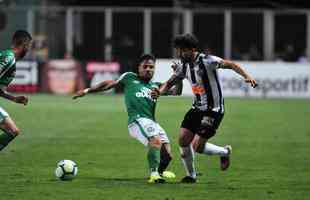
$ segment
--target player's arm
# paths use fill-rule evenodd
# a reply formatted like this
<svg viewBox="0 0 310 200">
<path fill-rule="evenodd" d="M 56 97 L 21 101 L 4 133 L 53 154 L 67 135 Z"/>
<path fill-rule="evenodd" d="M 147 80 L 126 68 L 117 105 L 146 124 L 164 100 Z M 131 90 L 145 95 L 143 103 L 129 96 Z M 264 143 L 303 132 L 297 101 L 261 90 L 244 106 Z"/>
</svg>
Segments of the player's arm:
<svg viewBox="0 0 310 200">
<path fill-rule="evenodd" d="M 77 91 L 73 97 L 71 98 L 76 99 L 82 97 L 88 94 L 89 93 L 95 93 L 101 91 L 105 91 L 115 87 L 119 84 L 119 82 L 114 80 L 106 80 L 92 87 Z"/>
<path fill-rule="evenodd" d="M 175 96 L 183 94 L 182 93 L 183 87 L 183 83 L 182 81 L 178 81 L 177 83 L 164 93 L 160 93 L 160 89 L 154 88 L 152 89 L 151 96 L 153 99 L 157 99 L 160 96 L 166 96 L 171 95 Z M 160 85 L 160 86 L 161 87 L 163 84 Z"/>
<path fill-rule="evenodd" d="M 1 88 L 0 91 L 0 96 L 4 98 L 14 102 L 17 103 L 27 105 L 28 101 L 28 98 L 24 96 L 14 96 L 5 91 L 4 88 Z"/>
<path fill-rule="evenodd" d="M 162 95 L 168 93 L 169 90 L 175 85 L 179 83 L 182 83 L 182 81 L 177 75 L 173 74 L 165 83 L 160 86 L 159 90 L 159 94 Z"/>
<path fill-rule="evenodd" d="M 181 79 L 177 78 L 176 79 L 175 78 L 173 74 L 172 76 L 168 81 L 164 83 L 159 86 L 159 89 L 155 88 L 153 88 L 151 92 L 151 96 L 153 99 L 157 99 L 160 96 L 177 95 L 181 95 L 182 93 L 183 87 L 183 83 Z M 176 81 L 171 82 L 173 77 L 174 80 Z"/>
<path fill-rule="evenodd" d="M 181 95 L 182 93 L 183 88 L 183 84 L 182 80 L 177 80 L 175 84 L 165 93 L 161 94 L 162 95 L 175 95 L 173 96 Z"/>
<path fill-rule="evenodd" d="M 258 85 L 255 79 L 252 78 L 240 65 L 236 63 L 229 60 L 223 60 L 222 65 L 221 63 L 220 68 L 227 69 L 231 69 L 233 70 L 240 75 L 245 79 L 245 82 L 250 83 L 253 88 L 254 88 Z"/>
</svg>

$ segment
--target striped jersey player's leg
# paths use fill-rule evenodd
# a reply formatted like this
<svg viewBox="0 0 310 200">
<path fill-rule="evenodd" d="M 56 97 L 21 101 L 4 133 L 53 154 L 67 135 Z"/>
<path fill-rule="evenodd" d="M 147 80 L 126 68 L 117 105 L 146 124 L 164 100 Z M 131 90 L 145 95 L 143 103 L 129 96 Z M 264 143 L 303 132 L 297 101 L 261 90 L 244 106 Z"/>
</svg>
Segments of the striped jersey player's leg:
<svg viewBox="0 0 310 200">
<path fill-rule="evenodd" d="M 19 131 L 14 122 L 9 116 L 7 112 L 2 108 L 0 106 L 0 127 L 3 131 L 3 132 L 0 136 L 0 151 L 4 149 L 19 133 Z"/>
<path fill-rule="evenodd" d="M 220 166 L 222 170 L 226 170 L 229 167 L 230 163 L 230 158 L 229 158 L 232 151 L 232 147 L 229 145 L 227 145 L 223 147 L 212 144 L 207 142 L 211 137 L 215 135 L 218 128 L 223 118 L 224 114 L 222 113 L 215 112 L 211 111 L 203 111 L 205 112 L 201 112 L 200 123 L 200 130 L 198 130 L 198 135 L 200 136 L 197 141 L 193 142 L 196 152 L 209 155 L 216 155 L 220 156 Z"/>
</svg>

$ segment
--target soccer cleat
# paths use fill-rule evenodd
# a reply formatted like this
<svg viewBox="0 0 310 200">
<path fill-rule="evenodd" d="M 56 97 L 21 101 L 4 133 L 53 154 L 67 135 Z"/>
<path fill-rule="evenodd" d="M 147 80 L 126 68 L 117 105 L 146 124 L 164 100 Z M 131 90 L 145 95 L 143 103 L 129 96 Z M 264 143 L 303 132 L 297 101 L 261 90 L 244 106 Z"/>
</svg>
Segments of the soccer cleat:
<svg viewBox="0 0 310 200">
<path fill-rule="evenodd" d="M 161 175 L 162 177 L 168 179 L 172 179 L 176 178 L 176 176 L 173 172 L 169 171 L 164 171 Z"/>
<path fill-rule="evenodd" d="M 230 145 L 227 145 L 223 147 L 228 150 L 228 155 L 226 156 L 221 156 L 220 158 L 220 162 L 221 170 L 225 171 L 226 170 L 229 168 L 230 164 L 230 156 L 232 152 L 232 147 Z"/>
<path fill-rule="evenodd" d="M 196 179 L 190 176 L 184 176 L 186 177 L 182 178 L 181 183 L 196 183 Z"/>
<path fill-rule="evenodd" d="M 161 176 L 157 175 L 151 175 L 148 181 L 148 183 L 165 183 L 165 181 Z"/>
</svg>

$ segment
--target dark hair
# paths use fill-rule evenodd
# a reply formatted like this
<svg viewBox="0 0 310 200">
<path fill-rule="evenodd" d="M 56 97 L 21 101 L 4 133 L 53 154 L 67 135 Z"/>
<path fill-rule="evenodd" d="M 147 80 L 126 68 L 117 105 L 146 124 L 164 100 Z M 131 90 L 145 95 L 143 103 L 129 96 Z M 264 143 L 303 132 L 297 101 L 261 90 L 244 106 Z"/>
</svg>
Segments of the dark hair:
<svg viewBox="0 0 310 200">
<path fill-rule="evenodd" d="M 21 46 L 22 45 L 26 42 L 31 41 L 32 39 L 31 35 L 26 31 L 22 30 L 18 30 L 13 34 L 12 41 L 13 45 L 17 46 Z"/>
<path fill-rule="evenodd" d="M 140 56 L 139 59 L 138 59 L 133 67 L 132 71 L 136 73 L 138 73 L 138 68 L 142 61 L 143 62 L 145 60 L 153 60 L 155 63 L 156 59 L 155 56 L 151 54 L 144 54 Z"/>
<path fill-rule="evenodd" d="M 198 41 L 196 37 L 192 34 L 190 34 L 186 33 L 188 34 L 179 35 L 174 38 L 173 43 L 174 48 L 198 48 Z"/>
</svg>

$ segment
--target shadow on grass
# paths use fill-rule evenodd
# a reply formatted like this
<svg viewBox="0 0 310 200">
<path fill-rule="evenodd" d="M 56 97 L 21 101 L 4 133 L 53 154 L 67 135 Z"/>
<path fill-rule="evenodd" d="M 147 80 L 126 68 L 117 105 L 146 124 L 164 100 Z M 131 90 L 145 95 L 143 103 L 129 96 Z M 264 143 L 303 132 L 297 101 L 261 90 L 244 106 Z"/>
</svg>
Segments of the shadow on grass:
<svg viewBox="0 0 310 200">
<path fill-rule="evenodd" d="M 135 186 L 139 185 L 143 186 L 148 185 L 189 185 L 200 185 L 207 184 L 204 182 L 198 182 L 194 184 L 181 183 L 179 179 L 166 180 L 166 182 L 162 184 L 151 184 L 147 183 L 148 178 L 140 178 L 142 177 L 136 178 L 132 177 L 130 178 L 116 177 L 118 178 L 106 177 L 81 177 L 78 179 L 84 179 L 85 181 L 89 181 L 96 182 L 96 184 L 101 185 L 117 185 L 119 186 L 124 185 L 126 186 L 131 185 L 135 185 Z"/>
</svg>

